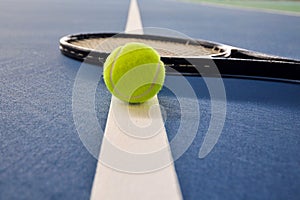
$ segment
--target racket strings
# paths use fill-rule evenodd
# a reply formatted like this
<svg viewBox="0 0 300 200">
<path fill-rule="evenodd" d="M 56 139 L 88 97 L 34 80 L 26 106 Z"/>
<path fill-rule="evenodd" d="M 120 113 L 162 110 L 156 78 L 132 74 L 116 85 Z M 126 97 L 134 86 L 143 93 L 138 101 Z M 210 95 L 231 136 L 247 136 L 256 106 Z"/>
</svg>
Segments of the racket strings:
<svg viewBox="0 0 300 200">
<path fill-rule="evenodd" d="M 85 48 L 96 50 L 101 52 L 110 53 L 116 48 L 127 43 L 132 42 L 137 42 L 144 43 L 154 48 L 162 57 L 179 56 L 206 56 L 214 54 L 218 52 L 212 48 L 205 47 L 199 44 L 193 44 L 176 42 L 157 40 L 146 39 L 140 38 L 123 38 L 113 37 L 111 38 L 91 38 L 78 40 L 70 41 L 71 44 Z"/>
</svg>

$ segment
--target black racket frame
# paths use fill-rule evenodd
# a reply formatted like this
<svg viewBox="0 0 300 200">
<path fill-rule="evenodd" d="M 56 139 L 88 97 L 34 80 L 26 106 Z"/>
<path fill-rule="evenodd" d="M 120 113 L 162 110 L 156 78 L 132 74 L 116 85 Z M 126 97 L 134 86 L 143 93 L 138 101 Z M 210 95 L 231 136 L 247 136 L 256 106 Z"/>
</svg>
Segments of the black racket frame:
<svg viewBox="0 0 300 200">
<path fill-rule="evenodd" d="M 115 36 L 119 37 L 136 38 L 175 42 L 201 45 L 218 51 L 219 53 L 210 56 L 190 57 L 161 57 L 161 59 L 165 64 L 167 74 L 180 74 L 190 76 L 198 76 L 219 77 L 220 75 L 223 77 L 232 77 L 254 79 L 259 79 L 289 82 L 300 83 L 300 61 L 287 58 L 270 55 L 229 46 L 209 41 L 201 40 L 192 40 L 180 38 L 151 35 L 128 34 L 122 33 L 86 33 L 82 34 L 75 34 L 66 36 L 60 39 L 60 49 L 63 54 L 74 59 L 97 65 L 102 66 L 109 53 L 105 53 L 71 44 L 72 41 L 95 38 L 110 38 Z M 211 70 L 210 65 L 211 67 L 212 61 L 219 70 Z"/>
</svg>

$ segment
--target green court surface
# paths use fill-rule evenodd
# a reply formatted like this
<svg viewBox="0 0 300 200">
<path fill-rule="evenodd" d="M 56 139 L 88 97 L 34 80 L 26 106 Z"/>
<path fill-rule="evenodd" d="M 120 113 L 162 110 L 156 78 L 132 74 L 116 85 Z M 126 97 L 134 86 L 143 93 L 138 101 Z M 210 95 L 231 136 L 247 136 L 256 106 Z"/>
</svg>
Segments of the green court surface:
<svg viewBox="0 0 300 200">
<path fill-rule="evenodd" d="M 209 3 L 222 5 L 231 6 L 235 6 L 248 8 L 265 9 L 279 11 L 284 11 L 291 12 L 300 13 L 300 2 L 299 0 L 291 1 L 287 1 L 267 0 L 261 0 L 263 1 L 257 0 L 182 0 L 185 1 L 194 2 L 205 3 Z"/>
</svg>

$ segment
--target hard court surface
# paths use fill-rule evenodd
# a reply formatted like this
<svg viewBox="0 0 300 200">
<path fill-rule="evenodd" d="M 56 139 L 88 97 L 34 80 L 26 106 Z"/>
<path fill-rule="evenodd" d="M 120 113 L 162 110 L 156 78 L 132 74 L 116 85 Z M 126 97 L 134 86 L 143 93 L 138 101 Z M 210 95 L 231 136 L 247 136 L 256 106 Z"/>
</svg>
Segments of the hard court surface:
<svg viewBox="0 0 300 200">
<path fill-rule="evenodd" d="M 79 138 L 74 124 L 72 112 L 72 91 L 75 78 L 81 63 L 61 55 L 58 48 L 58 40 L 64 35 L 81 32 L 123 32 L 126 22 L 129 0 L 93 1 L 68 0 L 64 1 L 32 1 L 2 0 L 0 4 L 0 192 L 0 199 L 89 199 L 96 167 L 97 161 L 85 148 Z M 300 84 L 240 79 L 223 79 L 227 100 L 227 114 L 223 130 L 218 142 L 210 154 L 203 159 L 198 158 L 199 150 L 209 126 L 211 111 L 210 96 L 202 77 L 186 77 L 198 97 L 200 120 L 197 134 L 189 149 L 174 163 L 183 196 L 185 200 L 200 199 L 300 199 L 300 175 Z M 271 54 L 300 59 L 299 49 L 300 17 L 234 9 L 215 7 L 169 0 L 138 0 L 143 26 L 167 28 L 179 31 L 191 37 L 205 39 Z M 181 108 L 177 99 L 181 97 L 188 101 L 191 97 L 183 92 L 177 97 L 166 88 L 157 96 L 167 119 L 165 124 L 169 140 L 175 136 L 180 123 Z M 111 98 L 100 78 L 95 98 L 99 100 L 96 105 L 97 117 L 104 128 Z M 168 76 L 166 82 L 179 88 L 178 77 Z M 185 112 L 194 112 L 193 108 L 185 107 Z"/>
</svg>

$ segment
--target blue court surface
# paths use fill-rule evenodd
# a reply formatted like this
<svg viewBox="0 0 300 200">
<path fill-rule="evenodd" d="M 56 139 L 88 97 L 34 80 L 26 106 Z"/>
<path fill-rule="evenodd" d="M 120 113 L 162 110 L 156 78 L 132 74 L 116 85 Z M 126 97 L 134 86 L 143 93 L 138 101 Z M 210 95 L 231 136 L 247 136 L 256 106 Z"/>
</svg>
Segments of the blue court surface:
<svg viewBox="0 0 300 200">
<path fill-rule="evenodd" d="M 72 91 L 75 78 L 81 63 L 64 56 L 59 51 L 59 39 L 68 34 L 83 32 L 124 32 L 130 0 L 93 1 L 67 0 L 40 1 L 34 0 L 23 1 L 11 0 L 1 0 L 0 5 L 0 199 L 6 200 L 15 199 L 89 199 L 96 169 L 97 161 L 86 149 L 79 138 L 74 124 L 72 112 Z M 183 197 L 185 200 L 209 199 L 300 199 L 300 85 L 295 83 L 227 78 L 223 79 L 226 92 L 227 113 L 223 130 L 218 142 L 208 156 L 202 159 L 197 156 L 208 128 L 211 116 L 211 101 L 206 84 L 202 77 L 185 77 L 197 95 L 200 115 L 198 132 L 192 144 L 182 156 L 174 162 Z M 191 37 L 209 40 L 276 55 L 299 59 L 300 33 L 300 17 L 209 6 L 170 0 L 138 0 L 143 26 L 167 28 L 179 31 Z M 175 95 L 165 87 L 158 95 L 159 102 L 164 111 L 166 120 L 165 126 L 170 140 L 174 137 L 180 124 L 181 112 L 178 98 L 191 98 L 183 92 Z M 99 120 L 104 129 L 110 102 L 110 96 L 101 78 L 95 95 L 97 102 L 96 109 Z M 180 88 L 177 76 L 167 76 L 166 82 Z M 186 107 L 186 112 L 193 112 L 193 108 Z"/>
</svg>

